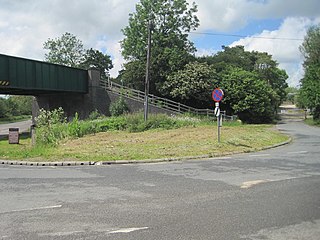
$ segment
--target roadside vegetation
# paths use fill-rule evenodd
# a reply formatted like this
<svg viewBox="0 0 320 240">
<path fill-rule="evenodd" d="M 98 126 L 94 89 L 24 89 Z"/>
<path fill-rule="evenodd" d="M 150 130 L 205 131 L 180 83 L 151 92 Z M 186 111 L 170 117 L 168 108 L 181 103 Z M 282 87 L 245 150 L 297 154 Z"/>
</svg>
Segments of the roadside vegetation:
<svg viewBox="0 0 320 240">
<path fill-rule="evenodd" d="M 143 114 L 129 114 L 105 118 L 95 113 L 91 114 L 91 119 L 83 121 L 78 119 L 77 114 L 70 123 L 65 121 L 62 108 L 51 111 L 42 110 L 38 120 L 38 126 L 36 130 L 36 145 L 32 146 L 30 138 L 22 138 L 19 145 L 9 145 L 7 140 L 0 141 L 0 159 L 22 159 L 32 161 L 92 161 L 135 160 L 184 157 L 204 155 L 209 156 L 219 156 L 236 152 L 247 152 L 254 151 L 288 140 L 288 137 L 275 130 L 273 125 L 247 125 L 237 121 L 223 123 L 222 132 L 222 140 L 220 145 L 217 141 L 217 129 L 216 122 L 207 118 L 200 119 L 192 116 L 182 116 L 150 115 L 148 121 L 144 122 Z"/>
<path fill-rule="evenodd" d="M 30 96 L 17 96 L 1 97 L 0 95 L 0 123 L 7 123 L 19 121 L 27 120 L 31 118 L 32 110 L 32 97 Z"/>
<path fill-rule="evenodd" d="M 320 127 L 320 120 L 316 120 L 312 118 L 309 118 L 305 120 L 305 124 L 306 123 L 311 126 L 315 126 Z"/>
</svg>

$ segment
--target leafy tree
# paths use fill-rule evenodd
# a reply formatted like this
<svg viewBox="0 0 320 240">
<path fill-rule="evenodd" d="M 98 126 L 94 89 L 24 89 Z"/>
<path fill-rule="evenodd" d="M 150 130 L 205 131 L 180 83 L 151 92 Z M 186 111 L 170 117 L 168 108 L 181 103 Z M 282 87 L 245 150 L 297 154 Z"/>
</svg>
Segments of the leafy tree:
<svg viewBox="0 0 320 240">
<path fill-rule="evenodd" d="M 191 103 L 191 105 L 195 105 L 198 107 L 209 102 L 210 102 L 210 93 L 213 89 L 216 75 L 216 72 L 213 66 L 206 63 L 192 62 L 183 67 L 185 68 L 172 74 L 168 77 L 168 81 L 165 82 L 163 86 L 163 91 L 168 93 L 171 97 L 176 98 L 183 100 L 187 103 Z"/>
<path fill-rule="evenodd" d="M 233 67 L 229 67 L 224 73 L 223 82 L 222 80 L 221 85 L 225 92 L 224 104 L 228 106 L 232 109 L 233 113 L 238 114 L 239 118 L 244 122 L 249 123 L 268 123 L 272 121 L 275 117 L 274 105 L 271 104 L 278 101 L 277 96 L 270 86 L 265 81 L 260 79 L 258 74 L 255 72 L 251 72 L 244 70 L 240 68 Z"/>
<path fill-rule="evenodd" d="M 195 14 L 197 11 L 197 7 L 194 2 L 190 8 L 187 0 L 142 0 L 136 6 L 136 12 L 129 15 L 129 25 L 122 30 L 125 37 L 121 43 L 122 49 L 122 53 L 125 59 L 129 61 L 135 61 L 134 65 L 139 65 L 139 69 L 146 65 L 146 54 L 148 21 L 152 19 L 152 40 L 151 63 L 151 74 L 150 91 L 156 93 L 155 91 L 161 88 L 162 84 L 166 81 L 166 77 L 170 74 L 181 69 L 187 63 L 188 63 L 192 53 L 196 50 L 192 42 L 188 41 L 188 32 L 196 29 L 199 25 L 199 21 Z M 144 82 L 144 74 L 123 74 L 123 77 L 130 76 L 135 76 L 139 78 L 135 79 L 125 79 L 125 82 L 133 81 L 134 82 Z M 124 65 L 124 71 L 129 71 L 133 70 L 130 63 Z"/>
<path fill-rule="evenodd" d="M 146 64 L 141 61 L 137 60 L 132 60 L 124 65 L 125 69 L 121 70 L 118 77 L 117 82 L 121 82 L 127 86 L 135 89 L 143 91 L 144 90 L 145 74 L 146 68 Z M 151 88 L 151 92 L 155 92 L 154 85 L 152 85 Z"/>
<path fill-rule="evenodd" d="M 302 45 L 300 48 L 301 52 L 304 54 L 305 60 L 304 62 L 305 74 L 301 82 L 301 87 L 299 97 L 299 101 L 303 106 L 311 109 L 313 116 L 314 120 L 320 120 L 320 25 L 310 27 Z"/>
<path fill-rule="evenodd" d="M 59 64 L 67 66 L 88 69 L 92 67 L 99 69 L 101 73 L 101 78 L 107 78 L 108 72 L 113 66 L 112 61 L 110 56 L 101 52 L 101 51 L 90 48 L 91 49 L 85 50 L 81 40 L 77 39 L 77 37 L 70 33 L 66 32 L 59 38 L 53 39 L 49 39 L 43 44 L 44 49 L 48 50 L 49 52 L 45 54 L 45 60 L 51 63 Z"/>
<path fill-rule="evenodd" d="M 113 66 L 112 61 L 110 56 L 106 54 L 103 54 L 101 51 L 90 48 L 89 50 L 86 50 L 86 52 L 84 56 L 84 60 L 80 65 L 81 68 L 85 68 L 88 69 L 92 67 L 96 68 L 100 70 L 101 76 L 102 78 L 106 78 L 109 71 Z"/>
<path fill-rule="evenodd" d="M 60 38 L 52 39 L 49 38 L 43 45 L 44 49 L 50 51 L 45 54 L 45 60 L 51 63 L 59 64 L 72 67 L 77 67 L 85 60 L 84 57 L 85 50 L 84 50 L 82 41 L 76 38 L 73 34 L 66 32 Z"/>
<path fill-rule="evenodd" d="M 8 99 L 8 101 L 12 109 L 12 115 L 18 116 L 21 115 L 31 115 L 32 113 L 32 107 L 33 97 L 31 96 L 10 96 Z M 16 109 L 13 109 L 14 108 Z"/>
<path fill-rule="evenodd" d="M 301 87 L 299 95 L 299 100 L 302 106 L 305 107 L 310 108 L 312 113 L 315 120 L 320 120 L 320 64 L 312 64 L 305 69 L 305 73 L 304 77 L 301 81 Z"/>
<path fill-rule="evenodd" d="M 254 69 L 255 64 L 256 60 L 256 56 L 250 52 L 246 51 L 245 51 L 243 46 L 238 46 L 232 47 L 222 46 L 223 51 L 220 51 L 216 54 L 212 56 L 202 57 L 199 58 L 199 61 L 203 62 L 207 62 L 209 64 L 213 64 L 218 72 L 225 70 L 228 66 L 232 66 L 241 68 L 248 71 L 253 71 Z"/>
<path fill-rule="evenodd" d="M 283 70 L 278 68 L 278 64 L 274 59 L 273 61 L 272 56 L 266 53 L 256 52 L 252 52 L 251 54 L 253 55 L 255 59 L 254 70 L 258 73 L 260 78 L 268 83 L 278 96 L 279 102 L 274 104 L 278 106 L 286 99 L 287 94 L 285 90 L 288 86 L 288 85 L 286 81 L 288 77 L 287 73 Z"/>
<path fill-rule="evenodd" d="M 9 109 L 9 105 L 8 107 L 7 100 L 4 98 L 0 97 L 0 118 L 6 118 L 10 116 L 11 115 Z"/>
<path fill-rule="evenodd" d="M 297 98 L 299 93 L 299 89 L 295 87 L 287 87 L 286 90 L 285 89 L 287 95 L 286 100 L 292 103 L 293 104 L 297 104 Z"/>
<path fill-rule="evenodd" d="M 32 97 L 30 96 L 11 96 L 7 98 L 1 98 L 0 96 L 0 118 L 9 118 L 13 116 L 30 115 L 31 115 L 32 111 Z"/>
<path fill-rule="evenodd" d="M 314 64 L 320 64 L 320 24 L 318 25 L 312 26 L 308 29 L 307 34 L 305 37 L 304 41 L 300 47 L 300 50 L 304 56 L 305 60 L 304 61 L 304 66 L 307 67 Z"/>
<path fill-rule="evenodd" d="M 253 74 L 258 81 L 263 81 L 269 86 L 268 89 L 271 88 L 275 97 L 269 99 L 268 101 L 272 101 L 270 106 L 272 106 L 273 112 L 275 112 L 280 105 L 286 98 L 286 94 L 285 90 L 287 86 L 286 80 L 288 77 L 285 71 L 278 68 L 278 63 L 272 59 L 272 56 L 268 54 L 255 51 L 249 52 L 250 51 L 245 51 L 243 46 L 236 46 L 234 47 L 223 47 L 223 51 L 219 52 L 215 55 L 206 57 L 199 58 L 199 61 L 204 62 L 213 65 L 216 70 L 217 74 L 216 78 L 219 86 L 220 83 L 221 87 L 223 81 L 225 84 L 226 73 L 230 73 L 230 69 L 241 69 L 245 71 Z M 228 112 L 233 112 L 235 111 L 230 104 L 225 103 L 225 107 Z M 233 93 L 232 89 L 229 90 Z M 275 115 L 273 113 L 270 115 Z"/>
</svg>

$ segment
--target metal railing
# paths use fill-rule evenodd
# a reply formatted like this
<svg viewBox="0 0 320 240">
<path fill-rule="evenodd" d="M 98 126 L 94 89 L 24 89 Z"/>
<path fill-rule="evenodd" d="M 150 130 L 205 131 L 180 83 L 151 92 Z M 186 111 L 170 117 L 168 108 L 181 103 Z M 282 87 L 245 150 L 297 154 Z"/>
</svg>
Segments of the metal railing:
<svg viewBox="0 0 320 240">
<path fill-rule="evenodd" d="M 196 115 L 200 115 L 210 117 L 215 117 L 214 110 L 208 109 L 197 109 L 168 99 L 156 96 L 152 94 L 149 94 L 148 97 L 149 104 L 163 109 L 168 110 L 174 113 L 181 114 L 188 113 Z M 116 83 L 109 80 L 100 80 L 100 86 L 106 90 L 126 97 L 130 99 L 136 100 L 144 103 L 145 92 L 126 87 Z M 222 117 L 226 120 L 234 120 L 235 116 L 228 116 L 222 113 Z"/>
</svg>

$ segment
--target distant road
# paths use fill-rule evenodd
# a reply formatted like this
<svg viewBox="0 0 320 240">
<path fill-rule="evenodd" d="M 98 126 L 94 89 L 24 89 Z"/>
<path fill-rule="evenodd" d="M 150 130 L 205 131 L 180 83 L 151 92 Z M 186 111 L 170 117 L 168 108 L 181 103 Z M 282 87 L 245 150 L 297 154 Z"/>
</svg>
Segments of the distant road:
<svg viewBox="0 0 320 240">
<path fill-rule="evenodd" d="M 29 130 L 32 123 L 31 119 L 26 121 L 23 121 L 19 122 L 4 124 L 0 124 L 0 136 L 7 135 L 9 134 L 9 128 L 19 128 L 19 133 L 26 132 Z"/>
</svg>

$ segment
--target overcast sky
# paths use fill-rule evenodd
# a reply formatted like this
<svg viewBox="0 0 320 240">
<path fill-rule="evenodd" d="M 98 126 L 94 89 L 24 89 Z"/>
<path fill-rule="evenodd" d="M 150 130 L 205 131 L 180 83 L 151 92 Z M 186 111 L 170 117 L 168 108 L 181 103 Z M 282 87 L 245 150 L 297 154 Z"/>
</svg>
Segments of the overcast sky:
<svg viewBox="0 0 320 240">
<path fill-rule="evenodd" d="M 273 55 L 274 59 L 278 61 L 281 68 L 285 69 L 289 75 L 288 83 L 292 86 L 297 86 L 303 74 L 303 70 L 301 64 L 303 60 L 299 48 L 308 28 L 312 25 L 320 23 L 320 0 L 195 0 L 199 10 L 197 14 L 200 20 L 200 26 L 196 32 L 210 34 L 190 34 L 190 38 L 195 44 L 198 50 L 197 55 L 204 55 L 213 54 L 220 50 L 222 45 L 229 46 L 244 45 L 247 50 L 254 50 L 266 52 Z M 49 38 L 60 37 L 64 32 L 69 32 L 77 36 L 84 44 L 86 48 L 95 48 L 112 56 L 114 67 L 111 71 L 111 76 L 117 76 L 123 62 L 120 51 L 119 41 L 123 39 L 121 31 L 128 23 L 128 15 L 135 11 L 135 5 L 139 0 L 10 0 L 0 0 L 0 53 L 40 60 L 44 59 L 43 43 Z M 292 40 L 268 39 L 270 38 L 288 38 Z"/>
</svg>

